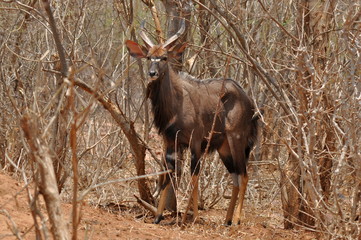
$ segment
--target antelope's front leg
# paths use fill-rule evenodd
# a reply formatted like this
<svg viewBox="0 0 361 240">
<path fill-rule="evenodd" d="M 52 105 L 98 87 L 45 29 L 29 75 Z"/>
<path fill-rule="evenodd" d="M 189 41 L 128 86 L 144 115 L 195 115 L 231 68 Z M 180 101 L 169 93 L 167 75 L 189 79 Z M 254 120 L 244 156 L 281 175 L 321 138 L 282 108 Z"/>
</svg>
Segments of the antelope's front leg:
<svg viewBox="0 0 361 240">
<path fill-rule="evenodd" d="M 167 200 L 170 196 L 169 197 L 170 189 L 168 188 L 172 187 L 172 182 L 174 182 L 174 176 L 173 176 L 176 169 L 175 162 L 176 164 L 176 155 L 174 149 L 175 148 L 168 148 L 166 149 L 165 160 L 165 165 L 167 170 L 171 170 L 174 172 L 166 174 L 163 179 L 164 179 L 162 183 L 159 184 L 161 184 L 160 191 L 160 197 L 156 214 L 155 218 L 154 223 L 157 224 L 163 219 L 163 211 L 164 211 Z"/>
<path fill-rule="evenodd" d="M 186 220 L 187 215 L 190 208 L 191 203 L 193 203 L 193 220 L 195 221 L 198 217 L 198 177 L 200 169 L 200 154 L 196 154 L 198 153 L 192 149 L 191 164 L 191 196 L 189 197 L 187 206 L 184 214 L 182 220 L 182 224 L 184 224 Z"/>
<path fill-rule="evenodd" d="M 169 180 L 168 181 L 169 177 L 170 176 L 166 176 L 166 178 L 167 183 L 163 184 L 161 188 L 160 199 L 159 201 L 157 210 L 155 218 L 154 223 L 157 224 L 163 219 L 163 213 L 165 206 L 167 198 L 168 192 L 168 190 L 171 185 Z"/>
<path fill-rule="evenodd" d="M 192 191 L 193 211 L 193 220 L 196 220 L 198 217 L 198 179 L 200 168 L 200 155 L 199 151 L 192 151 L 191 160 L 191 176 L 192 174 L 191 182 L 193 191 Z"/>
</svg>

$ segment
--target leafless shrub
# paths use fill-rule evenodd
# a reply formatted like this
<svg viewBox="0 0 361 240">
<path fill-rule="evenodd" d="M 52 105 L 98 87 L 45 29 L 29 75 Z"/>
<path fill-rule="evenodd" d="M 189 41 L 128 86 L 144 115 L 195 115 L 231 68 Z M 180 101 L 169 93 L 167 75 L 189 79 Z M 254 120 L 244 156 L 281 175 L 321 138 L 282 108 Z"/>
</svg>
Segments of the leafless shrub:
<svg viewBox="0 0 361 240">
<path fill-rule="evenodd" d="M 276 202 L 283 210 L 286 228 L 303 227 L 330 238 L 356 238 L 360 233 L 360 130 L 360 5 L 355 1 L 292 1 L 194 1 L 188 31 L 189 50 L 185 57 L 185 70 L 199 78 L 224 76 L 225 59 L 230 58 L 228 76 L 238 80 L 263 111 L 263 129 L 260 135 L 260 143 L 250 162 L 250 181 L 246 204 L 264 209 Z M 145 94 L 146 81 L 142 64 L 129 59 L 123 45 L 125 39 L 136 38 L 136 27 L 145 18 L 149 26 L 166 29 L 167 16 L 162 4 L 154 1 L 161 27 L 151 21 L 152 12 L 144 1 L 56 1 L 51 4 L 72 77 L 86 84 L 93 92 L 87 92 L 78 85 L 74 87 L 74 110 L 69 108 L 67 83 L 62 82 L 60 60 L 43 5 L 38 1 L 0 1 L 0 16 L 0 167 L 5 170 L 20 175 L 23 168 L 28 181 L 36 181 L 39 166 L 30 160 L 31 153 L 22 134 L 20 119 L 26 114 L 30 114 L 42 144 L 47 146 L 54 166 L 56 179 L 63 199 L 70 201 L 73 196 L 71 152 L 69 138 L 74 111 L 78 117 L 76 149 L 80 194 L 92 186 L 107 181 L 137 176 L 135 152 L 124 131 L 99 102 L 100 97 L 119 107 L 130 126 L 134 126 L 138 141 L 144 143 L 145 173 L 160 171 L 159 161 L 162 157 L 161 142 L 153 130 Z M 217 155 L 209 155 L 203 161 L 200 187 L 202 208 L 222 206 L 227 199 L 229 179 Z M 138 181 L 103 186 L 91 190 L 85 199 L 91 203 L 101 205 L 135 202 L 133 195 L 137 193 Z M 182 205 L 187 197 L 189 167 L 186 155 L 179 185 L 178 202 Z M 156 178 L 152 177 L 144 183 L 154 189 Z"/>
</svg>

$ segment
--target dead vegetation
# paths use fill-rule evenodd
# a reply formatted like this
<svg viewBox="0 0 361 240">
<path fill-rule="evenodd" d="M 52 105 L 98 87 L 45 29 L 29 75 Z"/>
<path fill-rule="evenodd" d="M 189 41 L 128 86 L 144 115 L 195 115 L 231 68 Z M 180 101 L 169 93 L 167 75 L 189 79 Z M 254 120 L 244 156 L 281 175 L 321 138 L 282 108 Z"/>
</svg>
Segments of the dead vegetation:
<svg viewBox="0 0 361 240">
<path fill-rule="evenodd" d="M 190 239 L 199 236 L 210 238 L 238 237 L 268 239 L 301 238 L 297 231 L 311 231 L 313 237 L 336 239 L 355 239 L 360 237 L 361 214 L 360 101 L 360 26 L 361 10 L 358 1 L 220 1 L 216 0 L 170 1 L 137 0 L 91 1 L 51 1 L 9 1 L 2 0 L 0 4 L 0 167 L 4 173 L 13 175 L 21 182 L 19 187 L 1 188 L 0 214 L 6 225 L 6 233 L 0 232 L 0 236 L 21 239 L 46 239 L 93 238 L 84 230 L 97 229 L 102 234 L 113 231 L 119 234 L 108 233 L 109 239 L 120 237 L 125 233 L 136 232 L 135 238 L 143 238 L 142 231 L 151 232 L 151 238 L 169 237 Z M 153 36 L 155 41 L 174 33 L 178 24 L 174 15 L 187 18 L 187 37 L 190 47 L 184 58 L 183 70 L 201 79 L 225 76 L 238 80 L 262 111 L 262 130 L 259 142 L 251 157 L 250 178 L 241 227 L 224 228 L 220 226 L 230 194 L 230 179 L 217 155 L 209 155 L 203 162 L 200 180 L 200 193 L 201 221 L 194 224 L 188 221 L 187 235 L 173 223 L 179 219 L 166 215 L 172 226 L 152 226 L 149 212 L 136 204 L 135 195 L 155 206 L 156 176 L 137 177 L 162 171 L 162 142 L 154 129 L 145 90 L 147 83 L 144 67 L 141 62 L 130 58 L 124 46 L 125 39 L 137 40 L 137 29 L 144 18 L 149 28 L 149 35 L 158 32 L 159 36 Z M 189 194 L 189 155 L 186 155 L 177 193 L 178 212 L 183 213 Z M 6 207 L 19 195 L 23 196 L 20 212 L 28 212 L 28 222 L 23 224 L 16 210 L 10 212 Z M 57 216 L 55 209 L 67 203 L 62 216 Z M 112 222 L 108 220 L 117 221 L 118 229 L 105 227 Z M 71 224 L 55 224 L 71 219 Z M 107 214 L 103 210 L 119 214 Z"/>
</svg>

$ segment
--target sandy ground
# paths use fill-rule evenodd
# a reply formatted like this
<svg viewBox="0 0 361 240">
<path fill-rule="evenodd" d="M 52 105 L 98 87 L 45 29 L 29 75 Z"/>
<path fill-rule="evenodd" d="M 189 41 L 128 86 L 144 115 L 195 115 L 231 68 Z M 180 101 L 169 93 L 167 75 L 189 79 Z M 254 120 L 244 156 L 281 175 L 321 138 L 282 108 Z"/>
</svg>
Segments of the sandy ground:
<svg viewBox="0 0 361 240">
<path fill-rule="evenodd" d="M 136 206 L 125 206 L 125 210 L 115 212 L 104 209 L 97 208 L 84 204 L 81 210 L 81 222 L 78 229 L 78 239 L 184 239 L 274 239 L 315 239 L 315 234 L 301 230 L 286 230 L 282 229 L 282 224 L 275 225 L 273 220 L 274 216 L 271 213 L 267 216 L 264 211 L 259 215 L 255 209 L 246 209 L 243 221 L 239 226 L 224 227 L 222 223 L 225 213 L 224 209 L 214 209 L 206 211 L 200 211 L 200 220 L 195 223 L 189 222 L 183 229 L 176 224 L 176 219 L 170 215 L 166 215 L 166 219 L 158 225 L 152 224 L 152 217 L 145 214 L 138 214 L 144 210 Z M 0 172 L 0 239 L 16 239 L 15 232 L 22 239 L 35 239 L 35 234 L 32 215 L 29 209 L 27 194 L 23 187 L 23 183 L 17 181 L 5 173 Z M 68 203 L 63 203 L 62 206 L 65 217 L 68 222 L 69 229 L 73 228 L 70 223 L 72 206 Z M 43 214 L 46 218 L 45 204 L 41 204 Z"/>
</svg>

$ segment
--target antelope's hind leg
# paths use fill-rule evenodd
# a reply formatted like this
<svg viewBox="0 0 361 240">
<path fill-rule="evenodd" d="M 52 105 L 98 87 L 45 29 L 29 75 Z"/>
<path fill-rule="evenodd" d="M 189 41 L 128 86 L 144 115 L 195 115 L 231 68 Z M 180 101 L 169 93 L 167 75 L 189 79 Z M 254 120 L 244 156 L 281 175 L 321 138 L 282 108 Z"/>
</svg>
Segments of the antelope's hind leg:
<svg viewBox="0 0 361 240">
<path fill-rule="evenodd" d="M 225 225 L 229 226 L 232 225 L 232 220 L 236 203 L 238 198 L 239 191 L 238 176 L 237 174 L 233 173 L 231 173 L 233 182 L 232 193 L 231 198 L 227 212 L 225 221 Z"/>
<path fill-rule="evenodd" d="M 234 223 L 239 224 L 240 222 L 240 217 L 241 213 L 248 180 L 247 172 L 246 167 L 248 159 L 244 151 L 239 151 L 245 144 L 242 140 L 230 133 L 227 137 L 227 139 L 218 150 L 218 151 L 223 162 L 232 177 L 233 183 L 232 194 L 227 213 L 225 221 L 225 225 L 232 225 L 232 218 Z M 236 211 L 234 213 L 236 203 L 239 198 L 239 202 Z"/>
<path fill-rule="evenodd" d="M 248 181 L 248 177 L 247 173 L 243 174 L 240 174 L 232 173 L 233 186 L 231 199 L 229 205 L 227 212 L 225 223 L 225 225 L 229 226 L 232 225 L 232 217 L 233 219 L 233 223 L 238 224 L 240 224 L 240 218 L 243 206 L 244 198 L 246 191 Z M 236 211 L 234 212 L 235 207 L 237 200 L 238 198 L 239 200 Z"/>
<path fill-rule="evenodd" d="M 234 217 L 234 223 L 239 225 L 240 223 L 240 218 L 243 206 L 244 199 L 247 187 L 248 181 L 248 177 L 247 173 L 245 173 L 237 176 L 239 180 L 240 186 L 239 197 L 239 201 Z"/>
</svg>

